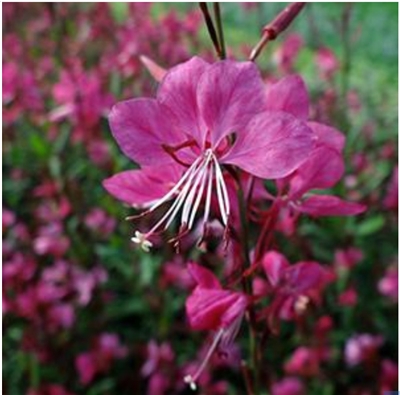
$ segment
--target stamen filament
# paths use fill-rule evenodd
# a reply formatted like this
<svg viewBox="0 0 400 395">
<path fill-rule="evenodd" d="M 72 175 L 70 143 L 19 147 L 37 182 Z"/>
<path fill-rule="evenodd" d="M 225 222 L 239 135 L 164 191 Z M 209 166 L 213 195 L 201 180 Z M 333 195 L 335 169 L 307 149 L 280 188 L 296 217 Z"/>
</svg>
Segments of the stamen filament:
<svg viewBox="0 0 400 395">
<path fill-rule="evenodd" d="M 208 363 L 220 340 L 224 332 L 224 328 L 220 328 L 222 329 L 219 329 L 215 336 L 211 345 L 207 352 L 207 353 L 200 366 L 197 370 L 193 376 L 189 375 L 185 376 L 184 379 L 185 382 L 190 385 L 190 388 L 195 391 L 197 388 L 196 382 L 198 378 L 201 374 Z"/>
</svg>

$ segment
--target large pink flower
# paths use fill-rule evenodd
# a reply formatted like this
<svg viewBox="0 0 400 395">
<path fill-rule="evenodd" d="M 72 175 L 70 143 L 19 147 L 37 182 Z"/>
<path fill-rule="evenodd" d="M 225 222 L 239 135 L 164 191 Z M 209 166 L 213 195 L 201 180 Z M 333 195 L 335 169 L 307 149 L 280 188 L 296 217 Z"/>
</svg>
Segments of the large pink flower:
<svg viewBox="0 0 400 395">
<path fill-rule="evenodd" d="M 258 177 L 270 179 L 282 178 L 294 171 L 305 159 L 313 144 L 313 132 L 304 122 L 287 112 L 266 110 L 266 99 L 265 88 L 256 66 L 250 62 L 238 62 L 227 60 L 209 64 L 196 56 L 188 61 L 173 68 L 166 73 L 159 87 L 156 98 L 142 98 L 129 100 L 116 104 L 110 113 L 110 123 L 113 135 L 126 156 L 141 165 L 142 169 L 129 173 L 129 178 L 136 182 L 136 189 L 148 184 L 146 180 L 149 174 L 156 174 L 166 166 L 176 166 L 180 169 L 178 181 L 171 176 L 164 179 L 174 181 L 173 187 L 165 193 L 165 185 L 158 184 L 150 191 L 148 187 L 144 192 L 153 198 L 157 196 L 157 200 L 149 199 L 150 211 L 154 210 L 170 199 L 175 199 L 168 211 L 154 227 L 145 234 L 138 232 L 133 240 L 146 249 L 152 245 L 148 239 L 153 233 L 169 226 L 173 219 L 181 212 L 181 230 L 191 229 L 200 204 L 204 198 L 204 224 L 209 220 L 212 191 L 216 191 L 222 223 L 227 226 L 230 210 L 230 205 L 222 165 L 234 165 Z M 105 188 L 118 198 L 122 197 L 116 186 L 126 183 L 128 173 L 122 173 L 104 181 Z M 137 197 L 140 204 L 145 203 L 143 198 Z M 298 92 L 292 91 L 295 98 Z M 131 203 L 136 204 L 133 198 Z"/>
</svg>

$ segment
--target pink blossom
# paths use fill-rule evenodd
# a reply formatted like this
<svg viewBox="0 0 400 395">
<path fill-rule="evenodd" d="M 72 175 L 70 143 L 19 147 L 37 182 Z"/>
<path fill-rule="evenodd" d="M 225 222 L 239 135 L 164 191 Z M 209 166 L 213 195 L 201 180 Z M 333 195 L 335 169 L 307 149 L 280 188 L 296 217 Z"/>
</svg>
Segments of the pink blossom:
<svg viewBox="0 0 400 395">
<path fill-rule="evenodd" d="M 107 215 L 105 211 L 100 208 L 94 208 L 85 216 L 84 221 L 85 225 L 90 229 L 102 235 L 107 236 L 114 230 L 115 226 L 115 219 Z"/>
<path fill-rule="evenodd" d="M 303 385 L 301 381 L 297 378 L 293 377 L 287 377 L 282 380 L 273 384 L 271 390 L 271 394 L 274 395 L 303 395 L 305 394 L 305 390 Z"/>
<path fill-rule="evenodd" d="M 365 362 L 369 362 L 376 358 L 379 349 L 383 343 L 383 337 L 378 335 L 364 334 L 359 334 L 352 337 L 347 341 L 344 352 L 347 365 L 351 366 L 355 366 Z"/>
<path fill-rule="evenodd" d="M 394 302 L 398 302 L 398 269 L 394 267 L 391 267 L 386 270 L 384 277 L 380 280 L 378 284 L 378 288 L 381 294 L 387 297 Z"/>
<path fill-rule="evenodd" d="M 267 92 L 267 102 L 265 107 L 269 110 L 286 112 L 305 122 L 313 132 L 316 137 L 316 144 L 305 161 L 293 173 L 283 180 L 278 180 L 278 196 L 270 199 L 276 200 L 282 211 L 280 228 L 289 234 L 293 232 L 296 221 L 300 214 L 307 214 L 313 216 L 355 215 L 365 211 L 365 206 L 351 202 L 347 202 L 335 196 L 327 195 L 313 195 L 308 193 L 310 190 L 332 188 L 344 174 L 344 163 L 341 155 L 345 141 L 343 134 L 329 126 L 315 122 L 307 122 L 309 114 L 309 99 L 306 87 L 302 79 L 295 75 L 284 78 L 271 86 Z M 291 92 L 296 92 L 295 97 Z"/>
<path fill-rule="evenodd" d="M 398 166 L 396 166 L 393 170 L 387 189 L 386 194 L 383 201 L 383 204 L 385 208 L 397 211 L 398 207 Z"/>
<path fill-rule="evenodd" d="M 226 290 L 222 288 L 218 280 L 211 271 L 199 265 L 191 263 L 188 268 L 197 285 L 186 301 L 186 311 L 190 325 L 195 330 L 213 330 L 215 334 L 211 345 L 202 363 L 196 373 L 185 377 L 185 381 L 189 383 L 192 388 L 197 388 L 195 383 L 211 357 L 214 350 L 218 348 L 223 351 L 232 343 L 239 329 L 243 316 L 248 304 L 248 297 L 244 294 L 240 292 Z"/>
<path fill-rule="evenodd" d="M 318 375 L 319 371 L 320 357 L 316 350 L 306 347 L 302 346 L 302 347 L 297 348 L 289 360 L 285 364 L 285 371 L 289 374 L 294 374 L 306 377 L 312 377 Z"/>
<path fill-rule="evenodd" d="M 359 249 L 354 247 L 350 247 L 346 249 L 339 249 L 335 251 L 334 263 L 336 270 L 350 270 L 363 259 L 363 252 Z"/>
<path fill-rule="evenodd" d="M 262 266 L 272 288 L 273 301 L 266 311 L 270 324 L 278 317 L 283 319 L 290 320 L 304 313 L 310 301 L 318 302 L 320 297 L 320 293 L 325 285 L 330 281 L 330 276 L 328 271 L 315 262 L 299 262 L 294 265 L 290 265 L 286 258 L 281 254 L 275 251 L 270 251 L 264 255 L 262 262 Z"/>
<path fill-rule="evenodd" d="M 334 74 L 339 68 L 339 62 L 336 56 L 333 51 L 328 48 L 323 47 L 318 50 L 315 57 L 318 68 L 323 78 L 327 79 L 331 79 Z"/>
<path fill-rule="evenodd" d="M 353 306 L 357 304 L 358 295 L 357 292 L 354 287 L 350 287 L 344 291 L 339 295 L 338 301 L 339 305 L 344 306 Z"/>
<path fill-rule="evenodd" d="M 117 335 L 109 333 L 104 333 L 100 335 L 91 351 L 82 353 L 77 356 L 75 360 L 75 366 L 79 374 L 81 383 L 85 385 L 89 384 L 94 378 L 96 374 L 107 372 L 115 359 L 120 359 L 126 357 L 128 350 L 125 346 L 121 345 Z"/>
<path fill-rule="evenodd" d="M 295 62 L 300 51 L 304 44 L 303 38 L 297 34 L 289 34 L 283 43 L 274 54 L 273 57 L 274 60 L 284 73 L 290 73 L 292 70 Z"/>
<path fill-rule="evenodd" d="M 223 165 L 234 165 L 258 177 L 265 178 L 280 178 L 289 174 L 299 166 L 312 147 L 313 136 L 310 128 L 290 114 L 265 110 L 264 86 L 256 66 L 249 62 L 240 63 L 228 60 L 210 64 L 199 58 L 194 58 L 169 70 L 161 82 L 156 99 L 139 98 L 119 103 L 113 107 L 110 116 L 110 123 L 113 134 L 123 152 L 131 159 L 139 163 L 143 169 L 129 174 L 130 179 L 148 169 L 144 177 L 138 175 L 137 180 L 147 182 L 152 169 L 173 165 L 180 167 L 179 179 L 167 193 L 161 194 L 159 189 L 144 188 L 136 182 L 137 189 L 152 191 L 157 201 L 132 200 L 133 204 L 149 203 L 149 213 L 175 197 L 174 203 L 157 224 L 146 233 L 137 232 L 132 240 L 147 249 L 153 244 L 147 239 L 162 228 L 167 228 L 182 208 L 180 235 L 193 227 L 195 217 L 202 199 L 205 199 L 204 225 L 209 221 L 212 191 L 216 191 L 222 223 L 227 226 L 231 205 L 228 197 Z M 128 176 L 125 172 L 105 181 L 104 187 L 118 198 L 120 193 L 116 192 L 124 182 L 119 180 Z M 236 140 L 232 146 L 233 133 Z"/>
</svg>

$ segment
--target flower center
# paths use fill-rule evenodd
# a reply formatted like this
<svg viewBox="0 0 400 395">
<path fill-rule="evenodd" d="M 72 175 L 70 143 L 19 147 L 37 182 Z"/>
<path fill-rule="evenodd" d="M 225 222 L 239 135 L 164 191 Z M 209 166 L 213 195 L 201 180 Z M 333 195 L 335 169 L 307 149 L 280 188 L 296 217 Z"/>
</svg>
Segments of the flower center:
<svg viewBox="0 0 400 395">
<path fill-rule="evenodd" d="M 190 166 L 186 171 L 181 178 L 169 192 L 153 204 L 146 213 L 150 213 L 175 196 L 175 200 L 171 206 L 158 222 L 150 230 L 144 234 L 138 231 L 135 232 L 135 236 L 131 240 L 141 246 L 143 250 L 148 251 L 151 244 L 148 239 L 152 235 L 157 232 L 162 228 L 166 230 L 181 211 L 179 235 L 186 234 L 193 226 L 194 222 L 201 200 L 205 195 L 205 206 L 203 220 L 204 225 L 208 222 L 210 213 L 212 189 L 214 184 L 215 185 L 219 209 L 222 222 L 225 227 L 227 226 L 230 209 L 228 193 L 221 169 L 216 156 L 211 148 L 207 148 Z"/>
</svg>

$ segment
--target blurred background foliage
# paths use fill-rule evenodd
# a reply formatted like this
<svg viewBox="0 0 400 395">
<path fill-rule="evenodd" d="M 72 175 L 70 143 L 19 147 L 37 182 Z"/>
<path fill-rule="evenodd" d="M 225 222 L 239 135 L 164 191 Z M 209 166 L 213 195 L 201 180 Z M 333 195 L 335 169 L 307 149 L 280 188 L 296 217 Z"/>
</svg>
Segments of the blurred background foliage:
<svg viewBox="0 0 400 395">
<path fill-rule="evenodd" d="M 174 262 L 170 270 L 184 270 L 184 261 L 191 258 L 146 254 L 131 245 L 132 225 L 123 219 L 133 211 L 108 196 L 101 184 L 106 177 L 134 166 L 121 153 L 110 135 L 105 109 L 124 98 L 155 93 L 156 85 L 137 58 L 143 53 L 167 68 L 198 53 L 213 60 L 212 46 L 195 3 L 156 3 L 142 7 L 125 3 L 95 4 L 24 3 L 17 5 L 3 4 L 3 65 L 17 65 L 3 71 L 3 205 L 3 255 L 6 271 L 3 277 L 6 301 L 3 305 L 3 385 L 6 394 L 130 394 L 147 393 L 151 378 L 141 375 L 141 368 L 149 358 L 147 345 L 152 339 L 159 344 L 169 342 L 175 355 L 174 363 L 178 370 L 195 358 L 206 336 L 189 332 L 184 315 L 184 301 L 190 289 L 175 284 L 180 275 L 166 273 L 166 262 Z M 313 103 L 322 103 L 327 93 L 332 93 L 332 110 L 322 115 L 347 135 L 346 156 L 347 176 L 334 190 L 337 195 L 368 203 L 368 213 L 355 218 L 302 219 L 296 240 L 279 237 L 280 248 L 294 261 L 309 258 L 328 264 L 334 263 L 339 250 L 355 247 L 363 252 L 361 262 L 328 289 L 325 302 L 318 314 L 328 314 L 334 321 L 330 339 L 334 354 L 319 376 L 304 378 L 307 394 L 323 395 L 338 394 L 378 393 L 377 377 L 371 371 L 346 367 L 343 354 L 346 341 L 356 333 L 380 334 L 385 340 L 379 358 L 397 361 L 397 304 L 381 295 L 377 284 L 390 268 L 397 268 L 397 208 L 387 208 L 384 203 L 397 160 L 397 92 L 398 80 L 397 3 L 351 3 L 349 23 L 344 23 L 347 3 L 310 3 L 285 34 L 267 46 L 257 62 L 266 78 L 281 77 L 288 73 L 279 62 L 277 52 L 294 32 L 303 42 L 290 70 L 302 74 L 308 86 Z M 244 60 L 259 38 L 260 29 L 283 8 L 284 3 L 255 3 L 249 6 L 236 3 L 222 3 L 225 37 L 230 55 Z M 72 71 L 78 76 L 91 76 L 99 82 L 99 89 L 88 100 L 91 108 L 104 99 L 94 123 L 87 126 L 92 132 L 77 131 L 80 125 L 79 114 L 71 113 L 57 120 L 53 112 L 67 103 L 58 97 L 54 87 L 65 83 L 63 73 Z M 284 363 L 296 347 L 310 343 L 309 334 L 297 334 L 289 324 L 283 326 L 281 336 L 268 344 L 265 353 L 273 368 L 271 374 L 276 380 L 284 375 Z M 93 377 L 85 382 L 82 371 L 90 368 L 77 366 L 77 356 L 99 348 L 98 339 L 103 333 L 118 336 L 122 351 L 114 344 L 109 354 L 91 354 L 111 362 L 95 369 Z M 63 279 L 50 290 L 39 292 L 45 268 L 56 266 L 59 261 L 83 271 Z M 322 46 L 333 52 L 340 66 L 329 81 L 321 79 L 315 56 Z M 243 382 L 238 374 L 228 369 L 216 369 L 215 379 L 227 381 L 226 392 L 209 389 L 205 393 L 243 394 Z M 338 303 L 338 296 L 351 286 L 356 290 L 357 302 L 347 307 Z M 68 318 L 53 319 L 48 309 L 62 305 L 73 306 Z M 118 57 L 123 49 L 134 61 L 131 71 Z M 166 390 L 167 394 L 190 393 L 183 387 Z M 91 274 L 97 268 L 104 270 L 104 281 Z M 76 285 L 83 276 L 89 284 L 83 291 Z M 91 294 L 85 304 L 78 301 L 83 292 Z M 24 274 L 28 263 L 32 261 L 32 273 Z M 83 78 L 82 91 L 92 85 Z M 54 295 L 62 284 L 62 296 Z M 126 49 L 130 41 L 137 49 Z M 315 118 L 322 114 L 313 108 Z M 19 90 L 7 96 L 7 90 Z M 177 372 L 174 381 L 182 379 Z M 302 240 L 308 240 L 306 250 Z"/>
</svg>

